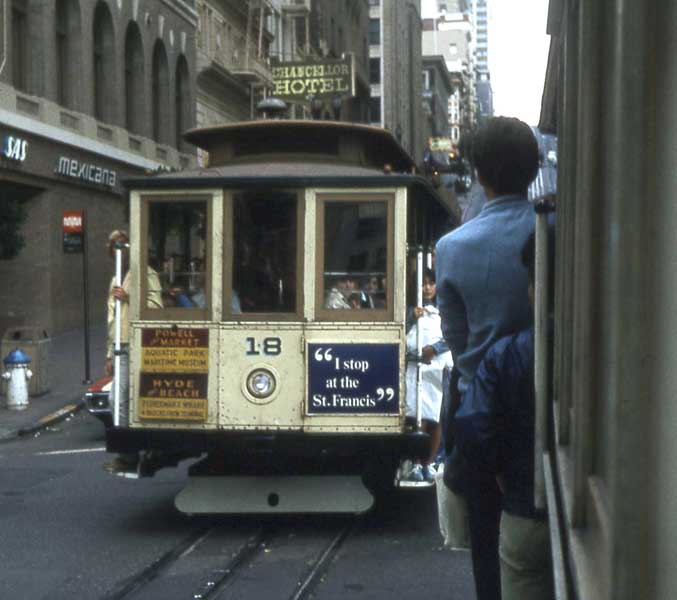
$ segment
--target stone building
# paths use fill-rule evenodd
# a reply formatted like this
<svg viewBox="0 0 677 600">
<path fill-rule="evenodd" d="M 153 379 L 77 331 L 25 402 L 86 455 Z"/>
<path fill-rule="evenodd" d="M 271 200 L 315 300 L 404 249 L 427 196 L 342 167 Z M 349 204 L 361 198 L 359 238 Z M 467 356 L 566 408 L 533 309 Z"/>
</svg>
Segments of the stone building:
<svg viewBox="0 0 677 600">
<path fill-rule="evenodd" d="M 274 39 L 272 23 L 274 10 L 273 4 L 266 0 L 197 0 L 198 23 L 197 44 L 197 124 L 201 127 L 227 122 L 253 119 L 253 103 L 272 82 L 270 67 L 271 45 Z"/>
<path fill-rule="evenodd" d="M 342 100 L 341 119 L 355 121 L 367 121 L 369 101 L 367 28 L 368 24 L 368 0 L 294 0 L 196 0 L 199 19 L 197 42 L 197 123 L 201 126 L 256 118 L 256 103 L 271 94 L 273 86 L 272 68 L 274 64 L 304 61 L 320 58 L 339 58 L 345 53 L 355 54 L 356 96 Z M 290 105 L 289 117 L 307 118 L 311 115 L 308 100 Z"/>
<path fill-rule="evenodd" d="M 421 164 L 426 139 L 423 127 L 423 110 L 421 101 L 422 87 L 421 17 L 420 0 L 370 0 L 370 21 L 369 26 L 371 101 L 370 123 L 388 128 L 412 156 L 417 164 Z"/>
<path fill-rule="evenodd" d="M 105 319 L 105 300 L 112 269 L 105 247 L 109 231 L 127 226 L 128 199 L 120 180 L 155 169 L 184 167 L 195 163 L 195 149 L 181 140 L 181 133 L 195 125 L 195 37 L 197 17 L 193 0 L 0 0 L 2 55 L 0 62 L 0 135 L 3 144 L 0 159 L 0 231 L 5 242 L 15 229 L 26 240 L 17 253 L 3 243 L 0 261 L 0 333 L 8 326 L 27 325 L 42 327 L 53 333 L 83 326 L 83 254 L 74 253 L 75 246 L 64 243 L 64 222 L 73 224 L 72 213 L 84 210 L 91 323 L 100 325 Z"/>
</svg>

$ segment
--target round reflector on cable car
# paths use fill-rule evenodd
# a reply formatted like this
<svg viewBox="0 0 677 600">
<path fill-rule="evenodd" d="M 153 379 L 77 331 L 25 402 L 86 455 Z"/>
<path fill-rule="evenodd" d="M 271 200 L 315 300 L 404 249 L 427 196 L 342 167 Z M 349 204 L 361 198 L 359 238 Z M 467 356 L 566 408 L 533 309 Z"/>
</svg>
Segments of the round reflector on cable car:
<svg viewBox="0 0 677 600">
<path fill-rule="evenodd" d="M 250 373 L 247 379 L 247 389 L 252 396 L 261 399 L 269 397 L 275 391 L 276 385 L 276 381 L 274 375 L 266 369 L 259 368 Z"/>
</svg>

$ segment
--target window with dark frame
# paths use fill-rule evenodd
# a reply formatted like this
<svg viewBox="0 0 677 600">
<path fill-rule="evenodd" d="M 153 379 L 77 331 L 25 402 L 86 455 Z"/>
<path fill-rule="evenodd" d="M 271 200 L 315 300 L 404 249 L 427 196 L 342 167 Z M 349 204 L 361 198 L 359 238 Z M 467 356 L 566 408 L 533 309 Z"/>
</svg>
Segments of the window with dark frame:
<svg viewBox="0 0 677 600">
<path fill-rule="evenodd" d="M 93 55 L 94 77 L 94 104 L 95 116 L 99 121 L 109 122 L 112 118 L 112 108 L 114 104 L 111 100 L 113 96 L 115 54 L 112 18 L 107 5 L 101 2 L 97 6 L 94 19 L 94 34 Z"/>
<path fill-rule="evenodd" d="M 154 140 L 159 143 L 168 143 L 167 123 L 169 122 L 169 75 L 168 62 L 165 48 L 162 42 L 158 40 L 155 45 L 153 56 L 152 79 L 152 120 L 153 128 L 152 132 Z"/>
<path fill-rule="evenodd" d="M 381 97 L 370 97 L 369 100 L 369 119 L 371 123 L 381 123 Z"/>
<path fill-rule="evenodd" d="M 273 190 L 237 192 L 233 196 L 233 214 L 232 283 L 231 314 L 246 314 L 297 313 L 298 233 L 298 202 L 297 193 Z"/>
<path fill-rule="evenodd" d="M 176 74 L 175 114 L 176 122 L 176 147 L 180 150 L 184 149 L 183 135 L 184 131 L 190 126 L 190 102 L 189 75 L 187 63 L 185 56 L 181 55 L 177 61 Z"/>
<path fill-rule="evenodd" d="M 144 62 L 141 35 L 138 25 L 132 21 L 128 27 L 125 42 L 125 86 L 126 108 L 126 128 L 131 132 L 137 134 L 143 134 L 143 125 L 145 121 L 143 97 L 144 75 Z"/>
<path fill-rule="evenodd" d="M 372 84 L 377 84 L 381 83 L 381 58 L 369 58 L 369 82 Z"/>
<path fill-rule="evenodd" d="M 388 309 L 387 288 L 388 264 L 388 205 L 386 201 L 325 201 L 324 206 L 323 259 L 321 283 L 322 287 L 323 309 L 359 311 L 364 310 L 384 310 Z"/>
<path fill-rule="evenodd" d="M 190 309 L 205 310 L 209 308 L 208 256 L 209 244 L 207 201 L 183 201 L 177 200 L 152 200 L 148 202 L 147 241 L 147 258 L 148 264 L 147 293 L 160 293 L 162 297 L 162 305 L 164 309 Z M 157 286 L 159 281 L 160 290 L 150 289 Z"/>
<path fill-rule="evenodd" d="M 14 0 L 12 7 L 11 17 L 12 21 L 12 83 L 17 90 L 25 92 L 29 92 L 29 57 L 27 49 L 28 31 L 28 22 L 25 4 Z"/>
<path fill-rule="evenodd" d="M 57 101 L 61 106 L 69 107 L 69 91 L 68 72 L 67 68 L 69 59 L 67 5 L 63 0 L 56 3 L 56 43 L 57 75 Z"/>
<path fill-rule="evenodd" d="M 369 21 L 369 41 L 370 45 L 380 45 L 380 19 L 370 18 Z"/>
</svg>

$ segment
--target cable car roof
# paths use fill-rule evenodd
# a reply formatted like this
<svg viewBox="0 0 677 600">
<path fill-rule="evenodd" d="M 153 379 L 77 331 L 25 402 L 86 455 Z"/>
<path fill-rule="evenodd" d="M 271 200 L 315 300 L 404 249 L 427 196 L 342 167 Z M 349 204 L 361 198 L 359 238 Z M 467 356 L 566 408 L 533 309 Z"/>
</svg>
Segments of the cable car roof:
<svg viewBox="0 0 677 600">
<path fill-rule="evenodd" d="M 413 173 L 415 166 L 414 162 L 389 131 L 381 128 L 352 123 L 325 121 L 264 120 L 229 124 L 188 131 L 184 137 L 208 152 L 210 166 L 175 172 L 126 179 L 123 183 L 127 188 L 140 189 L 176 187 L 191 188 L 312 187 L 362 188 L 404 186 L 414 189 L 417 196 L 437 204 L 447 213 L 452 212 L 426 178 Z"/>
<path fill-rule="evenodd" d="M 411 172 L 415 167 L 414 161 L 388 130 L 378 127 L 345 122 L 308 120 L 261 120 L 221 125 L 188 131 L 184 136 L 186 140 L 209 152 L 211 166 L 219 166 L 236 161 L 261 161 L 272 155 L 297 161 L 301 156 L 307 160 L 323 162 L 329 159 L 334 163 L 356 164 L 382 169 L 384 164 L 389 164 L 394 172 Z"/>
</svg>

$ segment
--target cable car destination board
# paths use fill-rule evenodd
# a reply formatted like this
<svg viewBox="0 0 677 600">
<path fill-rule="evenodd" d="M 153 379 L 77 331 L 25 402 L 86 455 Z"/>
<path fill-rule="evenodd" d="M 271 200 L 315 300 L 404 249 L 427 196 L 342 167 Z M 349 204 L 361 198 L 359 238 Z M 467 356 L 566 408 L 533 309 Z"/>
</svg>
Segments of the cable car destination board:
<svg viewBox="0 0 677 600">
<path fill-rule="evenodd" d="M 383 343 L 309 343 L 307 351 L 308 361 L 308 377 L 307 414 L 399 414 L 399 344 Z"/>
<path fill-rule="evenodd" d="M 206 422 L 208 417 L 208 349 L 209 329 L 179 329 L 160 328 L 142 330 L 141 370 L 139 380 L 139 415 L 140 419 Z"/>
</svg>

